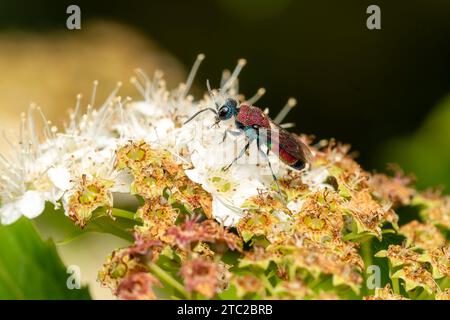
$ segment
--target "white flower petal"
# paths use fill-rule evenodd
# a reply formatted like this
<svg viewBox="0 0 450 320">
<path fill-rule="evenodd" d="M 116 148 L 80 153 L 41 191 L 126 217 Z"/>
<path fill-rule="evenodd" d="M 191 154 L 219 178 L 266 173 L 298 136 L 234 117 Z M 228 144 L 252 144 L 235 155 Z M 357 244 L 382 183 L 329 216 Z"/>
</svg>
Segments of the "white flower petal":
<svg viewBox="0 0 450 320">
<path fill-rule="evenodd" d="M 110 189 L 111 192 L 126 193 L 130 193 L 130 190 L 131 184 L 134 180 L 134 178 L 130 173 L 125 171 L 121 171 L 116 177 L 114 180 L 115 181 L 115 185 Z"/>
<path fill-rule="evenodd" d="M 187 177 L 191 180 L 196 183 L 202 184 L 203 185 L 206 180 L 199 170 L 195 169 L 188 169 L 190 170 L 185 170 L 185 173 Z"/>
<path fill-rule="evenodd" d="M 224 224 L 225 227 L 231 226 L 235 226 L 244 215 L 242 210 L 227 203 L 222 199 L 218 197 L 213 197 L 212 206 L 212 213 L 215 219 Z"/>
<path fill-rule="evenodd" d="M 58 189 L 63 190 L 68 190 L 70 187 L 70 181 L 71 177 L 69 172 L 66 168 L 62 167 L 58 167 L 50 168 L 47 173 L 50 180 Z"/>
<path fill-rule="evenodd" d="M 45 205 L 45 201 L 44 196 L 40 192 L 34 191 L 27 191 L 18 202 L 17 206 L 21 214 L 25 216 L 30 219 L 32 219 L 40 215 L 44 211 Z"/>
<path fill-rule="evenodd" d="M 21 217 L 21 213 L 17 207 L 16 202 L 12 202 L 12 203 L 4 203 L 0 209 L 0 223 L 6 225 L 11 224 L 18 220 Z"/>
<path fill-rule="evenodd" d="M 163 116 L 164 114 L 164 110 L 153 103 L 144 101 L 136 101 L 138 102 L 134 102 L 130 103 L 130 109 L 132 109 L 137 112 L 145 116 L 150 117 L 154 117 Z"/>
</svg>

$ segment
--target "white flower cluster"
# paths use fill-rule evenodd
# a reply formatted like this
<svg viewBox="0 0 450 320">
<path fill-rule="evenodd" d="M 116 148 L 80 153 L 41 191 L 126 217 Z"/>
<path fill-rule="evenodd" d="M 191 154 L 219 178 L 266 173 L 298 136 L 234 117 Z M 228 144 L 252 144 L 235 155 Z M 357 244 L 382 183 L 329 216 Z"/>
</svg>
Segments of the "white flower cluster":
<svg viewBox="0 0 450 320">
<path fill-rule="evenodd" d="M 60 131 L 47 120 L 39 108 L 32 106 L 27 114 L 22 115 L 20 133 L 16 143 L 4 135 L 10 146 L 10 155 L 0 155 L 0 220 L 2 224 L 10 224 L 22 216 L 33 218 L 44 212 L 46 201 L 57 207 L 62 205 L 68 215 L 67 203 L 81 180 L 96 178 L 112 182 L 109 192 L 129 192 L 132 178 L 123 171 L 119 172 L 114 169 L 115 153 L 118 147 L 131 140 L 143 140 L 151 145 L 168 150 L 181 162 L 186 164 L 186 175 L 193 181 L 200 184 L 213 198 L 212 212 L 214 217 L 227 225 L 234 225 L 243 215 L 241 206 L 247 198 L 255 195 L 262 190 L 268 190 L 273 182 L 271 175 L 263 169 L 266 163 L 233 166 L 227 171 L 222 170 L 244 146 L 245 135 L 230 138 L 222 142 L 225 129 L 233 127 L 232 120 L 215 127 L 213 114 L 206 112 L 184 126 L 183 123 L 196 112 L 207 107 L 215 108 L 215 103 L 207 93 L 201 100 L 196 101 L 188 94 L 198 68 L 204 56 L 199 54 L 186 82 L 181 84 L 174 90 L 167 90 L 162 73 L 157 71 L 151 79 L 139 70 L 131 81 L 144 98 L 139 101 L 123 100 L 117 94 L 121 84 L 99 108 L 94 108 L 96 81 L 90 102 L 83 112 L 81 95 L 78 97 L 76 107 L 70 115 L 70 122 Z M 240 60 L 232 73 L 224 70 L 219 89 L 215 91 L 214 100 L 220 104 L 226 96 L 244 100 L 238 90 L 238 76 L 246 61 Z M 260 89 L 257 94 L 246 101 L 253 104 L 265 92 Z M 283 166 L 273 154 L 270 159 L 273 164 Z M 36 115 L 44 121 L 36 121 Z"/>
</svg>

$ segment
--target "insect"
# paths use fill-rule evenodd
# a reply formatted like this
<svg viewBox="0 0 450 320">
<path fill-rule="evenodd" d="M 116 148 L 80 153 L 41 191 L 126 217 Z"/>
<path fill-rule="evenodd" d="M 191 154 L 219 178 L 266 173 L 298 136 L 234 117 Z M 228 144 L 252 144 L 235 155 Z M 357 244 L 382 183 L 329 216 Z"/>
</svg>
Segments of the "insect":
<svg viewBox="0 0 450 320">
<path fill-rule="evenodd" d="M 278 156 L 280 160 L 294 169 L 299 170 L 303 169 L 309 161 L 311 157 L 311 153 L 308 147 L 291 133 L 286 130 L 271 120 L 260 108 L 244 103 L 239 105 L 235 99 L 231 98 L 227 98 L 221 107 L 216 101 L 208 81 L 207 84 L 208 91 L 215 105 L 216 109 L 210 108 L 206 108 L 199 111 L 189 118 L 184 124 L 186 124 L 205 111 L 211 111 L 216 115 L 215 122 L 216 126 L 222 121 L 234 118 L 237 131 L 229 130 L 225 130 L 222 142 L 225 141 L 228 134 L 235 136 L 245 133 L 247 139 L 244 147 L 228 166 L 223 169 L 228 170 L 236 161 L 242 157 L 249 148 L 252 142 L 256 140 L 258 150 L 268 163 L 273 178 L 276 184 L 281 197 L 281 190 L 269 159 L 268 155 L 270 150 Z M 261 148 L 264 144 L 267 149 L 265 153 Z"/>
</svg>

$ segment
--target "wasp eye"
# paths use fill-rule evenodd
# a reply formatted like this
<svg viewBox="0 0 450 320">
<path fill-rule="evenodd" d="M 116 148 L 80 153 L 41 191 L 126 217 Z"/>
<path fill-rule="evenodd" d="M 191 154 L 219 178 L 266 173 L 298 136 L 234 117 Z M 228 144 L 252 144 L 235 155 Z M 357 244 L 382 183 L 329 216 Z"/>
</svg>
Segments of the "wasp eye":
<svg viewBox="0 0 450 320">
<path fill-rule="evenodd" d="M 229 109 L 228 107 L 224 106 L 219 110 L 219 117 L 224 118 L 227 116 Z"/>
</svg>

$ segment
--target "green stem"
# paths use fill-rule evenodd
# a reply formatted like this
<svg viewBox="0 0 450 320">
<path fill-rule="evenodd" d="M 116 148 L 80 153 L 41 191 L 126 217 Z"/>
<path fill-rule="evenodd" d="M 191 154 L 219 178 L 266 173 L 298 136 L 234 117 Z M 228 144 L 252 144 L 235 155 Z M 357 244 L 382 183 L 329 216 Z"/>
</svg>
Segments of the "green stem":
<svg viewBox="0 0 450 320">
<path fill-rule="evenodd" d="M 365 267 L 364 273 L 365 283 L 367 284 L 367 279 L 368 277 L 367 270 L 369 266 L 373 265 L 373 257 L 371 243 L 372 245 L 372 238 L 370 238 L 365 241 L 361 243 L 361 254 L 364 264 L 364 269 Z M 364 290 L 367 290 L 367 292 L 373 293 L 375 289 L 376 288 L 372 289 L 367 288 L 367 286 L 368 285 L 364 286 Z"/>
<path fill-rule="evenodd" d="M 391 278 L 392 284 L 393 286 L 393 290 L 395 294 L 400 294 L 399 279 L 397 278 Z"/>
<path fill-rule="evenodd" d="M 426 300 L 428 298 L 429 294 L 427 290 L 423 289 L 424 290 L 420 293 L 422 294 L 417 295 L 415 298 L 415 300 Z"/>
<path fill-rule="evenodd" d="M 401 294 L 400 291 L 399 279 L 397 278 L 392 278 L 393 272 L 393 267 L 390 261 L 389 260 L 388 266 L 389 264 L 389 274 L 390 280 L 391 278 L 393 292 L 396 294 Z"/>
<path fill-rule="evenodd" d="M 263 275 L 263 276 L 259 278 L 261 279 L 265 287 L 269 292 L 272 297 L 274 293 L 274 289 L 272 285 L 266 276 Z"/>
<path fill-rule="evenodd" d="M 117 217 L 123 218 L 134 221 L 139 222 L 139 218 L 138 220 L 135 216 L 135 213 L 133 212 L 128 211 L 116 208 L 113 208 L 112 211 L 112 216 Z"/>
<path fill-rule="evenodd" d="M 185 290 L 184 286 L 180 284 L 180 283 L 164 270 L 154 263 L 150 263 L 149 266 L 150 270 L 159 278 L 171 286 L 180 293 L 182 294 L 185 299 L 190 299 L 190 297 L 189 293 Z"/>
<path fill-rule="evenodd" d="M 367 267 L 373 264 L 371 242 L 372 242 L 372 238 L 370 238 L 365 241 L 361 243 L 361 253 L 365 266 L 366 270 L 367 268 Z"/>
</svg>

